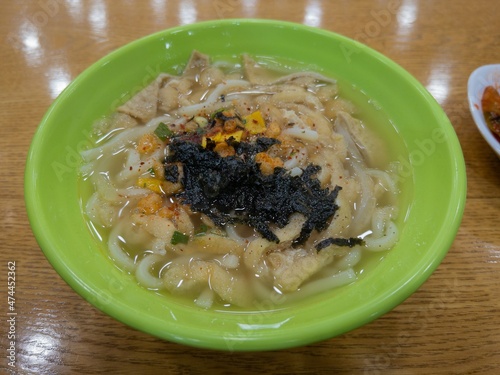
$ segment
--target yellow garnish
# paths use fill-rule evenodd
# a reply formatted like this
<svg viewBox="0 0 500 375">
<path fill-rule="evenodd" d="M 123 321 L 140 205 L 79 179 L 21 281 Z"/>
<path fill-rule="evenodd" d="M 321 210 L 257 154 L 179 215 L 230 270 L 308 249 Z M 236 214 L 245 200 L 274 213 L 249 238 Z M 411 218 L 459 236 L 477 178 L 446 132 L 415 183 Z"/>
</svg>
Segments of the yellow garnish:
<svg viewBox="0 0 500 375">
<path fill-rule="evenodd" d="M 245 123 L 245 129 L 249 131 L 249 133 L 253 135 L 256 134 L 264 133 L 266 130 L 266 125 L 261 112 L 262 111 L 258 110 L 244 117 L 243 118 L 243 119 Z"/>
<path fill-rule="evenodd" d="M 137 182 L 137 186 L 139 187 L 148 189 L 159 194 L 163 194 L 162 185 L 162 181 L 158 179 L 154 178 L 144 177 L 140 177 Z"/>
</svg>

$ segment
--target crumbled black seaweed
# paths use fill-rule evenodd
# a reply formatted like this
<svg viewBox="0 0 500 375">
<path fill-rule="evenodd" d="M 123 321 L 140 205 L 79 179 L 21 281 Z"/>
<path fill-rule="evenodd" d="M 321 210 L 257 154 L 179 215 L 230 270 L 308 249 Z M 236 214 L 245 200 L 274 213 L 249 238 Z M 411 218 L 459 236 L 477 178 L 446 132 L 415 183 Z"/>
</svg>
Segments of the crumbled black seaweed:
<svg viewBox="0 0 500 375">
<path fill-rule="evenodd" d="M 271 229 L 271 224 L 282 228 L 289 223 L 292 213 L 302 213 L 306 219 L 299 236 L 293 240 L 293 246 L 301 245 L 308 239 L 313 230 L 322 231 L 326 228 L 337 210 L 336 198 L 341 188 L 337 186 L 333 190 L 321 188 L 319 180 L 315 176 L 320 170 L 320 166 L 309 164 L 300 176 L 291 176 L 284 168 L 275 168 L 274 173 L 270 175 L 264 175 L 252 156 L 267 149 L 278 142 L 276 139 L 262 137 L 251 143 L 230 141 L 236 152 L 235 156 L 222 157 L 214 151 L 204 148 L 200 144 L 180 139 L 173 140 L 169 147 L 169 152 L 166 162 L 166 170 L 173 163 L 181 163 L 183 171 L 181 182 L 184 189 L 176 195 L 183 203 L 190 205 L 192 211 L 206 214 L 217 226 L 222 227 L 229 223 L 243 223 L 252 227 L 266 239 L 278 243 L 279 239 Z"/>
<path fill-rule="evenodd" d="M 216 146 L 216 142 L 209 138 L 206 138 L 206 148 L 207 150 L 211 150 L 212 151 Z"/>
<path fill-rule="evenodd" d="M 240 142 L 229 139 L 227 141 L 228 145 L 232 146 L 235 150 L 236 154 L 241 157 L 250 158 L 258 153 L 266 151 L 272 146 L 281 142 L 274 138 L 262 137 L 258 137 L 255 142 Z"/>
<path fill-rule="evenodd" d="M 348 247 L 351 248 L 357 245 L 363 245 L 364 241 L 360 238 L 327 238 L 317 243 L 315 247 L 317 251 L 319 251 L 327 247 L 332 245 Z"/>
<path fill-rule="evenodd" d="M 165 179 L 168 181 L 175 183 L 179 181 L 179 170 L 177 165 L 173 164 L 167 164 L 165 167 Z"/>
<path fill-rule="evenodd" d="M 231 111 L 227 111 L 223 108 L 220 108 L 220 109 L 212 113 L 211 117 L 211 121 L 209 123 L 209 128 L 214 126 L 218 123 L 220 123 L 224 124 L 226 121 L 235 120 L 241 123 L 242 123 L 242 119 L 239 114 L 236 113 Z"/>
</svg>

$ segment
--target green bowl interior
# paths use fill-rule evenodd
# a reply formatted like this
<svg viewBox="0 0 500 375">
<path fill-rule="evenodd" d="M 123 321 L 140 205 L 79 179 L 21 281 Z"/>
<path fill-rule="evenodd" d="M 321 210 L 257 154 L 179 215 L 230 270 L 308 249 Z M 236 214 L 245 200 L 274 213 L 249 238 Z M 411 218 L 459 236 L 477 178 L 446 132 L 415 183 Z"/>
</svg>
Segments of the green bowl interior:
<svg viewBox="0 0 500 375">
<path fill-rule="evenodd" d="M 438 265 L 451 245 L 459 225 L 464 207 L 466 179 L 462 152 L 454 131 L 443 111 L 426 90 L 409 74 L 393 62 L 365 46 L 333 33 L 291 23 L 259 20 L 227 20 L 208 22 L 171 29 L 142 39 L 117 50 L 96 63 L 75 79 L 53 104 L 41 122 L 30 148 L 25 175 L 25 196 L 30 222 L 37 240 L 49 261 L 66 282 L 93 305 L 126 324 L 164 339 L 195 346 L 226 350 L 258 350 L 277 349 L 307 344 L 341 334 L 370 321 L 393 308 L 418 288 Z M 389 137 L 394 157 L 400 164 L 399 174 L 402 190 L 400 223 L 401 238 L 396 247 L 383 257 L 370 263 L 357 282 L 295 304 L 282 304 L 278 301 L 264 301 L 252 311 L 206 311 L 184 303 L 180 300 L 158 295 L 137 285 L 133 278 L 119 271 L 107 257 L 103 245 L 92 236 L 81 210 L 81 195 L 78 172 L 81 162 L 78 152 L 89 147 L 88 133 L 94 120 L 110 112 L 163 71 L 177 73 L 183 66 L 194 48 L 217 58 L 233 58 L 243 52 L 276 60 L 294 67 L 312 68 L 338 79 L 356 102 L 363 103 L 363 98 L 370 98 L 371 114 L 387 116 L 392 127 L 378 130 Z"/>
</svg>

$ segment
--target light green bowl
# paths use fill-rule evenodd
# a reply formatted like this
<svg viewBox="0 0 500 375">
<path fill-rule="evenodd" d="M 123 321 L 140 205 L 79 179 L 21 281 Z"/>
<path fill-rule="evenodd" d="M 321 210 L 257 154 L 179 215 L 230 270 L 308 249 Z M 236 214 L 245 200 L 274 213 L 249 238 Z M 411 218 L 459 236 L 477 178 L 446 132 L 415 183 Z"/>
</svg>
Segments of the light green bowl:
<svg viewBox="0 0 500 375">
<path fill-rule="evenodd" d="M 422 85 L 398 65 L 364 45 L 333 33 L 301 25 L 276 21 L 247 19 L 212 21 L 170 29 L 144 38 L 123 47 L 100 60 L 75 79 L 51 106 L 38 128 L 29 152 L 25 175 L 25 197 L 31 226 L 40 246 L 53 267 L 74 290 L 99 309 L 130 326 L 164 339 L 193 346 L 225 350 L 269 350 L 303 345 L 340 335 L 373 320 L 395 307 L 413 293 L 430 275 L 446 254 L 458 230 L 464 207 L 466 188 L 464 160 L 455 132 L 443 111 Z M 227 58 L 245 53 L 274 60 L 294 67 L 312 68 L 339 80 L 340 89 L 365 111 L 368 121 L 372 115 L 375 128 L 388 140 L 394 159 L 400 163 L 399 180 L 401 188 L 400 241 L 388 254 L 371 257 L 355 283 L 294 303 L 283 304 L 279 301 L 264 301 L 252 311 L 205 311 L 181 300 L 159 295 L 138 286 L 133 277 L 118 270 L 107 256 L 103 245 L 91 234 L 81 209 L 81 187 L 77 173 L 82 161 L 78 152 L 90 146 L 87 136 L 94 120 L 112 111 L 150 81 L 161 71 L 176 73 L 186 62 L 193 48 L 217 58 Z"/>
</svg>

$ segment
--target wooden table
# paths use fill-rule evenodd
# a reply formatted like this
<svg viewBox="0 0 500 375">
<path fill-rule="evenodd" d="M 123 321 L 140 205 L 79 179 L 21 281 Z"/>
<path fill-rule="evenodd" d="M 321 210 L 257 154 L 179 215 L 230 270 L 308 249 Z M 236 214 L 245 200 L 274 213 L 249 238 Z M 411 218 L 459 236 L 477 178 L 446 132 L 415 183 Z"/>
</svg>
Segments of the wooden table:
<svg viewBox="0 0 500 375">
<path fill-rule="evenodd" d="M 96 374 L 101 372 L 144 374 L 251 373 L 281 374 L 338 373 L 383 374 L 498 374 L 500 370 L 500 238 L 498 220 L 500 209 L 500 161 L 476 130 L 468 109 L 466 87 L 469 74 L 480 65 L 500 62 L 500 34 L 498 11 L 490 0 L 463 1 L 399 0 L 385 1 L 257 0 L 111 1 L 20 0 L 2 2 L 0 17 L 1 48 L 0 53 L 0 203 L 1 315 L 0 319 L 1 369 L 8 369 L 7 262 L 16 263 L 16 369 L 18 374 Z M 347 334 L 316 344 L 289 350 L 260 353 L 228 353 L 197 349 L 162 341 L 128 327 L 105 315 L 83 300 L 59 277 L 46 260 L 30 231 L 23 199 L 23 172 L 28 148 L 36 127 L 50 104 L 67 84 L 92 63 L 113 50 L 142 36 L 177 25 L 212 19 L 241 17 L 282 19 L 331 30 L 363 42 L 394 60 L 415 76 L 434 96 L 449 116 L 461 142 L 467 166 L 468 182 L 467 204 L 461 228 L 449 253 L 432 277 L 408 300 L 378 320 Z"/>
</svg>

